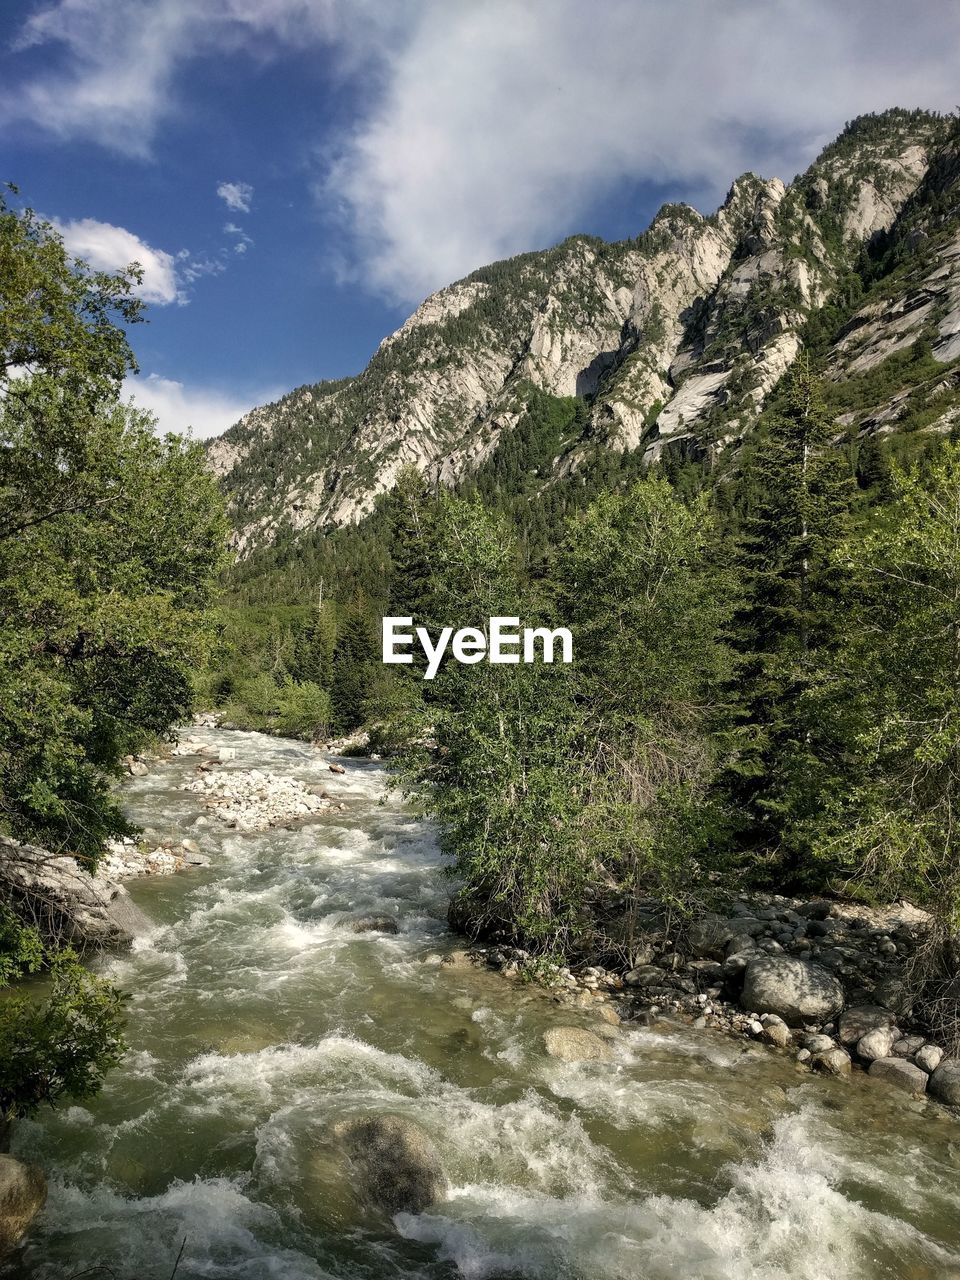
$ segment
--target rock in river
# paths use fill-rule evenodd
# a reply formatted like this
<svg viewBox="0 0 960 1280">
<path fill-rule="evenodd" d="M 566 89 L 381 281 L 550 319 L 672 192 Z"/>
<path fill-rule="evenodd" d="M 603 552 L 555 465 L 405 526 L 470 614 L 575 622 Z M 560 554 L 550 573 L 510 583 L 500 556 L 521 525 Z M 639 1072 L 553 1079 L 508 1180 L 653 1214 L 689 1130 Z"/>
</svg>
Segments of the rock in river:
<svg viewBox="0 0 960 1280">
<path fill-rule="evenodd" d="M 891 1027 L 893 1014 L 885 1007 L 869 1006 L 855 1006 L 845 1010 L 839 1021 L 839 1038 L 842 1044 L 849 1046 L 855 1044 L 874 1029 Z"/>
<path fill-rule="evenodd" d="M 35 1166 L 23 1163 L 7 1154 L 0 1154 L 0 1254 L 7 1252 L 21 1240 L 31 1222 L 43 1206 L 47 1196 L 47 1182 L 40 1169 Z"/>
<path fill-rule="evenodd" d="M 874 1060 L 869 1069 L 869 1075 L 882 1080 L 909 1093 L 917 1095 L 926 1092 L 928 1084 L 928 1076 L 924 1071 L 902 1058 L 887 1057 Z"/>
<path fill-rule="evenodd" d="M 857 1043 L 857 1052 L 860 1057 L 869 1061 L 873 1061 L 893 1056 L 892 1051 L 897 1035 L 895 1028 L 885 1027 L 878 1027 L 864 1035 Z"/>
<path fill-rule="evenodd" d="M 746 966 L 741 1004 L 747 1010 L 777 1014 L 791 1025 L 812 1022 L 823 1023 L 832 1019 L 844 1005 L 844 993 L 839 981 L 827 970 L 818 965 L 786 956 L 756 955 Z"/>
<path fill-rule="evenodd" d="M 373 932 L 380 932 L 392 934 L 398 934 L 398 923 L 393 917 L 384 915 L 366 915 L 358 917 L 351 921 L 351 927 L 354 933 Z"/>
<path fill-rule="evenodd" d="M 429 1135 L 414 1122 L 400 1116 L 382 1115 L 340 1122 L 333 1132 L 346 1151 L 357 1176 L 362 1197 L 390 1215 L 402 1212 L 419 1213 L 446 1196 L 447 1181 L 436 1149 Z"/>
<path fill-rule="evenodd" d="M 588 1060 L 606 1060 L 612 1055 L 609 1045 L 595 1033 L 582 1028 L 572 1027 L 554 1027 L 544 1033 L 543 1040 L 548 1055 L 562 1061 L 569 1062 Z"/>
</svg>

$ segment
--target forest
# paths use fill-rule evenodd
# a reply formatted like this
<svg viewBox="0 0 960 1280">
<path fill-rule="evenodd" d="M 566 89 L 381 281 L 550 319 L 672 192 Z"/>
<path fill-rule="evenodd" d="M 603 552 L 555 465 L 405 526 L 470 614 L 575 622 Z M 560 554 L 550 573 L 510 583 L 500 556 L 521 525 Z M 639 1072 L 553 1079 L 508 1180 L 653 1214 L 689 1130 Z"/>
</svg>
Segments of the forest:
<svg viewBox="0 0 960 1280">
<path fill-rule="evenodd" d="M 231 570 L 209 695 L 230 722 L 319 738 L 367 729 L 370 750 L 391 756 L 407 789 L 434 818 L 462 885 L 452 917 L 474 936 L 510 938 L 549 960 L 613 956 L 626 920 L 653 898 L 688 919 L 734 893 L 763 888 L 804 895 L 838 894 L 880 903 L 903 897 L 933 910 L 939 923 L 921 980 L 936 986 L 949 969 L 960 894 L 954 850 L 960 727 L 960 444 L 922 431 L 854 440 L 835 421 L 846 390 L 823 383 L 813 342 L 783 384 L 746 447 L 719 466 L 673 456 L 645 471 L 635 455 L 607 455 L 561 479 L 552 466 L 585 406 L 530 389 L 527 412 L 517 429 L 458 491 L 436 491 L 411 470 L 363 524 L 294 547 L 281 545 Z M 572 666 L 465 666 L 447 661 L 429 684 L 416 668 L 380 664 L 380 616 L 404 615 L 427 627 L 472 625 L 496 613 L 573 629 L 576 659 Z M 927 355 L 919 348 L 872 371 L 867 395 Z"/>
</svg>

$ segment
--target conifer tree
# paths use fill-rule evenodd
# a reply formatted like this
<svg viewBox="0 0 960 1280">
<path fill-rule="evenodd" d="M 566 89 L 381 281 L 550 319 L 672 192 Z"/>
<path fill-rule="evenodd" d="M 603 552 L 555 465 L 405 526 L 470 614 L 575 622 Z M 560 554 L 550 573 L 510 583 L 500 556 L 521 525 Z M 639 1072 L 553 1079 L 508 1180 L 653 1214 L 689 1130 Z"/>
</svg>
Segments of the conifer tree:
<svg viewBox="0 0 960 1280">
<path fill-rule="evenodd" d="M 368 691 L 377 669 L 378 659 L 376 629 L 363 596 L 358 593 L 343 617 L 333 658 L 330 694 L 333 725 L 337 732 L 349 732 L 363 724 L 366 717 L 366 706 Z"/>
<path fill-rule="evenodd" d="M 743 641 L 751 652 L 744 672 L 746 713 L 753 732 L 753 748 L 741 766 L 747 778 L 739 797 L 747 802 L 753 839 L 781 850 L 787 875 L 799 876 L 832 764 L 835 745 L 824 734 L 809 695 L 822 674 L 824 661 L 842 628 L 840 574 L 832 553 L 847 532 L 853 489 L 849 463 L 834 442 L 836 432 L 807 359 L 800 357 L 791 376 L 784 409 L 773 418 L 767 434 L 755 451 L 747 484 L 753 495 L 753 507 L 745 520 L 743 557 L 747 597 Z"/>
</svg>

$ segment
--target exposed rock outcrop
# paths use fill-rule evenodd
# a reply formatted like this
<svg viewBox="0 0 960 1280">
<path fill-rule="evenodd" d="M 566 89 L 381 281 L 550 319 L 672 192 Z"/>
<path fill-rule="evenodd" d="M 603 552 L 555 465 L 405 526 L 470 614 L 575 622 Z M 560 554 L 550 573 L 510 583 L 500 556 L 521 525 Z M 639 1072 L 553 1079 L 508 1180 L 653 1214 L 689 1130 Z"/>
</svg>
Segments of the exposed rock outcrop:
<svg viewBox="0 0 960 1280">
<path fill-rule="evenodd" d="M 896 281 L 866 298 L 830 354 L 828 376 L 854 378 L 928 333 L 935 359 L 946 366 L 960 357 L 960 225 L 948 209 L 959 177 L 949 123 L 935 116 L 897 110 L 855 121 L 791 184 L 746 173 L 735 181 L 723 206 L 707 217 L 686 205 L 665 205 L 642 235 L 613 245 L 583 236 L 479 270 L 429 297 L 380 347 L 358 378 L 304 387 L 251 413 L 207 449 L 210 465 L 225 481 L 241 553 L 267 541 L 284 525 L 298 532 L 356 522 L 409 464 L 440 483 L 454 484 L 488 457 L 524 415 L 532 387 L 553 396 L 580 396 L 585 409 L 579 436 L 562 441 L 553 467 L 555 477 L 577 468 L 599 449 L 642 450 L 649 461 L 669 452 L 712 457 L 748 432 L 797 353 L 809 319 L 847 287 L 865 246 L 895 245 Z M 852 417 L 859 431 L 886 429 L 911 409 L 910 394 L 896 405 L 887 388 L 882 402 Z"/>
<path fill-rule="evenodd" d="M 13 904 L 21 917 L 35 923 L 44 937 L 52 942 L 72 945 L 80 949 L 123 946 L 150 929 L 151 923 L 122 886 L 110 880 L 92 876 L 71 857 L 53 854 L 41 848 L 0 837 L 0 894 Z"/>
</svg>

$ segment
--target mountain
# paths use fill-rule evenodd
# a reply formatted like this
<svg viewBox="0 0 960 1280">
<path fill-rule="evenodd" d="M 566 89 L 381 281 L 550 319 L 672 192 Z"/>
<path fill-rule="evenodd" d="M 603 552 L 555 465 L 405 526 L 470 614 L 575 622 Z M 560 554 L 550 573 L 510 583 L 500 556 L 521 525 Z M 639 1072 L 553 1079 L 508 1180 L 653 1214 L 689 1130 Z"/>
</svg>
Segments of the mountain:
<svg viewBox="0 0 960 1280">
<path fill-rule="evenodd" d="M 228 492 L 238 548 L 245 555 L 281 533 L 338 527 L 361 519 L 408 463 L 446 484 L 458 481 L 493 453 L 522 417 L 533 388 L 557 397 L 581 398 L 577 437 L 564 441 L 552 467 L 558 475 L 575 469 L 596 450 L 638 450 L 652 463 L 671 453 L 711 458 L 743 439 L 804 343 L 815 346 L 842 424 L 854 433 L 949 429 L 960 409 L 960 240 L 960 139 L 954 118 L 897 109 L 853 121 L 792 184 L 748 174 L 736 179 L 721 209 L 707 217 L 686 205 L 666 205 L 638 238 L 611 244 L 584 235 L 486 267 L 429 297 L 380 347 L 359 377 L 298 388 L 275 403 L 255 409 L 209 447 L 209 460 Z"/>
</svg>

